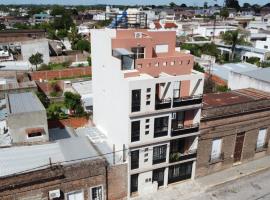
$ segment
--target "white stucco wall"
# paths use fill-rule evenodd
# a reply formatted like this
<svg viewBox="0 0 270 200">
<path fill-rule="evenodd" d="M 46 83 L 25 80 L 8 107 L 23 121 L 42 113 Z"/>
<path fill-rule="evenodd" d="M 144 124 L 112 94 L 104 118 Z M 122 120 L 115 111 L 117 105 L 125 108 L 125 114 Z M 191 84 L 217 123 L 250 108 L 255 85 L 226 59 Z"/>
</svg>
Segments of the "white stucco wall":
<svg viewBox="0 0 270 200">
<path fill-rule="evenodd" d="M 270 83 L 269 83 L 252 78 L 235 72 L 231 72 L 229 76 L 228 85 L 228 87 L 232 89 L 233 90 L 247 88 L 253 88 L 264 91 L 269 92 L 270 92 Z"/>
</svg>

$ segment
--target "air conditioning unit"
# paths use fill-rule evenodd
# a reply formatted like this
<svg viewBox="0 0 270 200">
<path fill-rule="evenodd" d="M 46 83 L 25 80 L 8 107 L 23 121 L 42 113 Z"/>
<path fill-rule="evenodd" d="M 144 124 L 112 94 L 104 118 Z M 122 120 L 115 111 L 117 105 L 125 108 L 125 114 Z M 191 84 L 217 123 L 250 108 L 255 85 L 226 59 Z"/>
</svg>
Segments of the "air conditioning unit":
<svg viewBox="0 0 270 200">
<path fill-rule="evenodd" d="M 176 119 L 176 113 L 172 113 L 172 119 Z"/>
<path fill-rule="evenodd" d="M 52 200 L 56 198 L 60 198 L 61 194 L 60 195 L 60 190 L 58 189 L 56 190 L 49 191 L 49 199 Z"/>
<path fill-rule="evenodd" d="M 142 38 L 142 32 L 135 32 L 135 38 Z"/>
</svg>

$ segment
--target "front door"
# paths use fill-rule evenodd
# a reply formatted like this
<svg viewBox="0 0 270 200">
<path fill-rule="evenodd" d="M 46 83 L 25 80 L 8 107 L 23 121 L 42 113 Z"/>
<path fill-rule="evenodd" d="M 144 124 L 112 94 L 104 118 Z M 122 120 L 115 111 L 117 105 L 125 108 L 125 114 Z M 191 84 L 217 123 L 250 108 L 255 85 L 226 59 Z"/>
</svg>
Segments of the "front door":
<svg viewBox="0 0 270 200">
<path fill-rule="evenodd" d="M 241 159 L 243 147 L 244 142 L 245 134 L 243 131 L 242 133 L 238 133 L 236 137 L 235 147 L 234 154 L 234 162 L 238 162 L 242 160 Z"/>
<path fill-rule="evenodd" d="M 158 185 L 158 187 L 163 186 L 164 184 L 164 172 L 165 168 L 163 168 L 159 169 L 153 170 L 153 175 L 152 179 L 153 183 L 155 181 L 157 181 Z"/>
</svg>

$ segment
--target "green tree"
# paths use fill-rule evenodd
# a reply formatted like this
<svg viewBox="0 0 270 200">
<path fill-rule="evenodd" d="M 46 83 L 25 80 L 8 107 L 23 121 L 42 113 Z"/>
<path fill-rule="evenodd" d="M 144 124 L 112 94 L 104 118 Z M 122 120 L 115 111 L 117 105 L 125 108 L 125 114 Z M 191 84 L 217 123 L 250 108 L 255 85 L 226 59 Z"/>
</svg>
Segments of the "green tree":
<svg viewBox="0 0 270 200">
<path fill-rule="evenodd" d="M 228 31 L 223 34 L 222 37 L 223 42 L 228 45 L 231 45 L 231 52 L 232 50 L 231 56 L 231 60 L 235 59 L 234 58 L 234 57 L 236 46 L 237 45 L 241 44 L 245 42 L 245 37 L 244 35 L 240 35 L 238 30 L 234 30 L 236 31 Z"/>
<path fill-rule="evenodd" d="M 68 34 L 68 38 L 71 42 L 72 48 L 75 49 L 75 47 L 78 41 L 81 40 L 81 36 L 82 35 L 78 34 L 78 31 L 76 27 L 72 27 L 70 32 Z"/>
<path fill-rule="evenodd" d="M 238 12 L 240 10 L 240 6 L 238 0 L 225 0 L 225 3 L 226 7 L 231 8 L 233 8 L 237 10 Z"/>
<path fill-rule="evenodd" d="M 69 30 L 70 28 L 70 27 L 74 26 L 74 24 L 71 15 L 72 17 L 72 10 L 68 10 L 66 9 L 62 6 L 55 6 L 52 8 L 51 15 L 54 16 L 54 20 L 52 24 L 52 26 L 56 29 L 64 29 Z"/>
<path fill-rule="evenodd" d="M 29 61 L 31 64 L 36 66 L 36 71 L 38 69 L 38 65 L 43 63 L 43 55 L 41 53 L 37 52 L 38 53 L 34 54 L 29 57 Z"/>
<path fill-rule="evenodd" d="M 90 52 L 90 47 L 91 49 L 90 45 L 90 42 L 87 40 L 79 40 L 76 45 L 76 49 L 81 51 L 85 51 Z"/>
<path fill-rule="evenodd" d="M 48 109 L 49 104 L 49 100 L 46 95 L 42 92 L 36 92 L 36 94 L 39 99 L 46 109 L 47 107 Z"/>
<path fill-rule="evenodd" d="M 0 30 L 5 30 L 6 28 L 5 24 L 0 23 Z"/>
<path fill-rule="evenodd" d="M 220 12 L 220 15 L 223 19 L 227 19 L 229 16 L 229 12 L 227 8 L 223 8 Z"/>
<path fill-rule="evenodd" d="M 72 113 L 76 115 L 82 115 L 84 113 L 81 103 L 81 96 L 78 94 L 77 94 L 70 92 L 65 92 L 64 95 L 64 101 L 65 105 L 71 112 Z"/>
<path fill-rule="evenodd" d="M 172 2 L 169 4 L 170 8 L 173 8 L 177 6 L 174 2 Z"/>
<path fill-rule="evenodd" d="M 92 66 L 92 61 L 90 55 L 87 59 L 89 66 Z"/>
<path fill-rule="evenodd" d="M 200 72 L 204 73 L 205 71 L 203 67 L 202 67 L 197 63 L 195 63 L 193 69 Z"/>
</svg>

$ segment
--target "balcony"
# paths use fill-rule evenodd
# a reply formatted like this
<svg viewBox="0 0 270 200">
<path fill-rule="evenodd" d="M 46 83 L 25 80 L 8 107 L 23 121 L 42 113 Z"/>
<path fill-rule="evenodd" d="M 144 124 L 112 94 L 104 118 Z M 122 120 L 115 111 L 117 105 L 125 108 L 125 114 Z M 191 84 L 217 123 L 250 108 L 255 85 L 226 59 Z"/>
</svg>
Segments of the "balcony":
<svg viewBox="0 0 270 200">
<path fill-rule="evenodd" d="M 167 99 L 161 99 L 163 100 L 156 99 L 155 109 L 158 110 L 171 108 L 171 99 L 169 98 Z"/>
<path fill-rule="evenodd" d="M 174 98 L 173 103 L 173 107 L 177 107 L 186 106 L 200 104 L 202 103 L 202 95 L 193 95 L 195 96 L 190 96 L 178 98 Z"/>
<path fill-rule="evenodd" d="M 180 127 L 172 127 L 171 132 L 171 136 L 174 137 L 172 136 L 177 136 L 184 135 L 197 132 L 199 131 L 199 123 L 194 123 L 196 124 L 187 125 Z"/>
<path fill-rule="evenodd" d="M 195 159 L 197 156 L 197 151 L 195 150 L 190 151 L 185 153 L 176 152 L 178 153 L 170 153 L 169 159 L 170 157 L 169 162 L 172 163 L 182 161 L 191 159 Z"/>
</svg>

